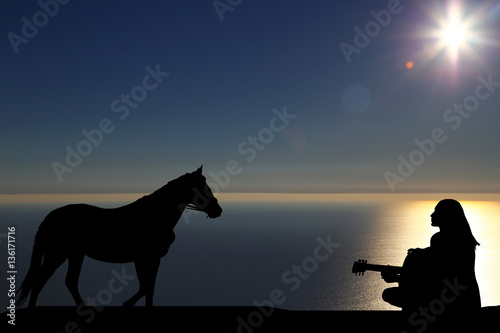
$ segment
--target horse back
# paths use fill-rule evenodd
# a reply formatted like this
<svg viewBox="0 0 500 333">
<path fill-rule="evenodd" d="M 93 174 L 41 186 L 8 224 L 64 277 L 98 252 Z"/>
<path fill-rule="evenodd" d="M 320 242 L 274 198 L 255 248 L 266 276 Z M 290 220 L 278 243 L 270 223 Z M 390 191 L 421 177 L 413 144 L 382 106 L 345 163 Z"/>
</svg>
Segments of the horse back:
<svg viewBox="0 0 500 333">
<path fill-rule="evenodd" d="M 39 230 L 44 240 L 52 240 L 45 249 L 58 251 L 77 252 L 98 260 L 110 262 L 130 262 L 143 255 L 142 251 L 150 255 L 154 253 L 161 257 L 167 253 L 170 245 L 175 240 L 174 229 L 167 224 L 159 222 L 156 212 L 143 209 L 134 209 L 131 205 L 115 208 L 103 208 L 86 204 L 71 204 L 56 209 L 49 213 L 40 226 Z"/>
</svg>

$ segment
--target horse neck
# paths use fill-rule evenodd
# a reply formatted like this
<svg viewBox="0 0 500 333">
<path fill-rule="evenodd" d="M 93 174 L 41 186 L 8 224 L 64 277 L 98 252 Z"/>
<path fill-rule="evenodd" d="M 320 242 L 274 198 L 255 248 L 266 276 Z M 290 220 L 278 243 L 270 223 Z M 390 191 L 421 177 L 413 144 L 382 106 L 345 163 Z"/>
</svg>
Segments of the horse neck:
<svg viewBox="0 0 500 333">
<path fill-rule="evenodd" d="M 186 205 L 183 193 L 178 191 L 176 187 L 165 185 L 165 186 L 151 194 L 143 198 L 151 210 L 155 211 L 158 215 L 163 216 L 167 219 L 168 225 L 169 223 L 173 229 L 183 213 L 186 207 Z"/>
</svg>

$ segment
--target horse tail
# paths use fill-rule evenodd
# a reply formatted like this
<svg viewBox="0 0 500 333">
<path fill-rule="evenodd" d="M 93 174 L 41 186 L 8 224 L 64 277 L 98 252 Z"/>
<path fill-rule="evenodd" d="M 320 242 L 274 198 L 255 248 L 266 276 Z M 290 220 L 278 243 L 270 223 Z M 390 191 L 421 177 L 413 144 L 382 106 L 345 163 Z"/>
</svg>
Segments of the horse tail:
<svg viewBox="0 0 500 333">
<path fill-rule="evenodd" d="M 20 307 L 26 300 L 29 294 L 33 287 L 34 283 L 37 279 L 42 265 L 42 259 L 43 255 L 42 246 L 40 239 L 40 228 L 36 233 L 34 241 L 33 248 L 30 265 L 27 274 L 18 291 L 18 306 Z"/>
</svg>

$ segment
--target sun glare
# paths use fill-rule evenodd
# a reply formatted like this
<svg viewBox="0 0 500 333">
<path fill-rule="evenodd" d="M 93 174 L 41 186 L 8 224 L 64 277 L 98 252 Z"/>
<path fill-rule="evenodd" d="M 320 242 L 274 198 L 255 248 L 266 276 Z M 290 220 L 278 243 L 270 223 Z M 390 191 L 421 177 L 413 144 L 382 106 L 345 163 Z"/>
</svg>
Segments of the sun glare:
<svg viewBox="0 0 500 333">
<path fill-rule="evenodd" d="M 430 20 L 425 22 L 415 33 L 415 37 L 427 41 L 422 46 L 419 54 L 414 55 L 415 59 L 419 60 L 419 64 L 434 63 L 439 64 L 441 72 L 445 71 L 451 75 L 463 69 L 466 64 L 481 61 L 480 54 L 480 48 L 487 45 L 491 45 L 493 42 L 484 29 L 484 15 L 488 10 L 488 6 L 472 6 L 467 2 L 456 0 L 449 0 L 448 2 L 438 6 L 425 5 L 424 7 Z"/>
<path fill-rule="evenodd" d="M 448 46 L 449 48 L 454 49 L 458 48 L 466 39 L 466 32 L 464 26 L 458 22 L 452 22 L 442 30 L 442 42 Z"/>
<path fill-rule="evenodd" d="M 446 51 L 453 62 L 456 62 L 460 53 L 464 52 L 468 47 L 468 31 L 467 24 L 462 17 L 461 12 L 459 8 L 453 7 L 449 9 L 447 18 L 440 22 L 440 28 L 438 33 L 437 31 L 439 48 Z"/>
</svg>

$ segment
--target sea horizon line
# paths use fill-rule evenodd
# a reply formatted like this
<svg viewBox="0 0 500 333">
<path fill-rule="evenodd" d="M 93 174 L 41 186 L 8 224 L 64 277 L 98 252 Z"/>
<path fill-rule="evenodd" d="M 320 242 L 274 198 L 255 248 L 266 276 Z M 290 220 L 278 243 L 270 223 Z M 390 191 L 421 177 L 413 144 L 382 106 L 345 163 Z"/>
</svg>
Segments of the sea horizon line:
<svg viewBox="0 0 500 333">
<path fill-rule="evenodd" d="M 500 193 L 482 192 L 405 192 L 401 193 L 367 192 L 330 192 L 326 193 L 320 192 L 223 192 L 214 194 L 219 201 L 234 202 L 315 202 L 342 201 L 354 201 L 405 200 L 434 201 L 446 198 L 452 198 L 461 201 L 500 201 Z M 130 192 L 132 193 L 29 193 L 7 194 L 0 194 L 0 203 L 30 203 L 63 202 L 132 202 L 151 193 Z"/>
</svg>

